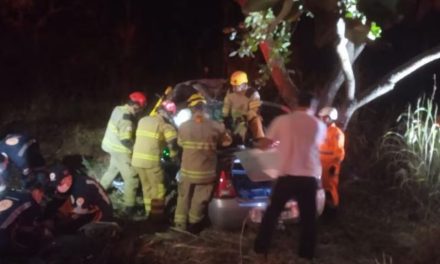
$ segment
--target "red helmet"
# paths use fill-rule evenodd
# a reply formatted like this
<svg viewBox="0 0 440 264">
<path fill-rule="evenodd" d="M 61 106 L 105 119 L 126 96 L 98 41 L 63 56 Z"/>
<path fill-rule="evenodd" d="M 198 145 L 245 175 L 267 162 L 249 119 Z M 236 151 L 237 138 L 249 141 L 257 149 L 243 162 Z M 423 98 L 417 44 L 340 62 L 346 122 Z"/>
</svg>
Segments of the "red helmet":
<svg viewBox="0 0 440 264">
<path fill-rule="evenodd" d="M 129 95 L 129 99 L 133 102 L 137 104 L 142 107 L 145 107 L 147 99 L 145 95 L 141 92 L 137 91 L 135 92 L 134 92 Z"/>
</svg>

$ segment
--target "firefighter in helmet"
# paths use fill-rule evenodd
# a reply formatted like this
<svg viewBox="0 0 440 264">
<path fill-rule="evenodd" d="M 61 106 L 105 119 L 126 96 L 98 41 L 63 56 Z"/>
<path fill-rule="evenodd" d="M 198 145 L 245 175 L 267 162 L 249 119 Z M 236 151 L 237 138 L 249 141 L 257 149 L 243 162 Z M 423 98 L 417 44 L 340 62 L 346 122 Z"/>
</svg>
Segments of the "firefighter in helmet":
<svg viewBox="0 0 440 264">
<path fill-rule="evenodd" d="M 165 100 L 157 110 L 157 115 L 151 116 L 146 116 L 140 119 L 136 131 L 136 138 L 133 150 L 132 165 L 138 173 L 142 187 L 145 210 L 146 214 L 152 219 L 162 219 L 164 211 L 164 199 L 165 195 L 164 178 L 164 172 L 160 163 L 162 154 L 165 147 L 169 148 L 171 160 L 177 157 L 177 132 L 172 120 L 172 116 L 176 113 L 176 105 L 171 101 Z"/>
<path fill-rule="evenodd" d="M 249 86 L 247 73 L 241 71 L 235 71 L 230 78 L 230 83 L 232 87 L 232 91 L 228 92 L 225 97 L 222 111 L 224 120 L 226 127 L 231 129 L 235 137 L 238 137 L 240 144 L 244 144 L 247 138 L 246 136 L 249 129 L 253 140 L 264 138 L 264 133 L 262 125 L 262 119 L 259 113 L 259 110 L 261 105 L 260 96 L 257 90 Z"/>
<path fill-rule="evenodd" d="M 46 218 L 53 218 L 54 213 L 56 231 L 63 233 L 71 233 L 76 231 L 87 223 L 103 221 L 113 221 L 113 210 L 111 201 L 101 185 L 94 179 L 85 174 L 82 170 L 77 170 L 70 168 L 60 162 L 49 169 L 49 183 L 52 187 L 53 193 L 49 194 L 52 198 L 53 204 L 49 203 L 45 213 Z M 53 210 L 50 212 L 46 211 Z"/>
<path fill-rule="evenodd" d="M 192 115 L 191 119 L 181 124 L 178 131 L 178 143 L 182 148 L 182 157 L 180 173 L 180 181 L 178 187 L 178 197 L 174 220 L 176 228 L 193 231 L 201 227 L 201 223 L 205 216 L 204 213 L 214 187 L 214 183 L 216 178 L 217 158 L 217 145 L 226 146 L 230 145 L 232 141 L 231 137 L 227 133 L 223 124 L 210 119 L 204 111 L 204 106 L 207 102 L 200 93 L 196 93 L 187 99 L 188 107 L 192 110 Z"/>
<path fill-rule="evenodd" d="M 138 186 L 137 174 L 131 164 L 131 158 L 134 141 L 134 131 L 136 123 L 136 115 L 144 109 L 147 101 L 146 96 L 141 92 L 137 91 L 129 94 L 129 99 L 127 104 L 115 107 L 108 122 L 104 137 L 102 143 L 102 149 L 110 154 L 110 163 L 108 168 L 102 177 L 100 183 L 105 189 L 109 188 L 112 182 L 116 177 L 120 173 L 124 181 L 124 203 L 126 213 L 132 213 L 134 209 L 135 203 L 136 190 Z"/>
<path fill-rule="evenodd" d="M 318 115 L 327 125 L 327 134 L 324 142 L 320 147 L 320 157 L 322 165 L 322 181 L 323 187 L 326 192 L 326 208 L 337 208 L 339 205 L 339 194 L 338 190 L 339 180 L 339 176 L 341 164 L 345 156 L 344 144 L 345 142 L 345 136 L 341 129 L 336 126 L 335 122 L 338 117 L 338 113 L 336 109 L 332 107 L 324 107 L 319 111 Z"/>
</svg>

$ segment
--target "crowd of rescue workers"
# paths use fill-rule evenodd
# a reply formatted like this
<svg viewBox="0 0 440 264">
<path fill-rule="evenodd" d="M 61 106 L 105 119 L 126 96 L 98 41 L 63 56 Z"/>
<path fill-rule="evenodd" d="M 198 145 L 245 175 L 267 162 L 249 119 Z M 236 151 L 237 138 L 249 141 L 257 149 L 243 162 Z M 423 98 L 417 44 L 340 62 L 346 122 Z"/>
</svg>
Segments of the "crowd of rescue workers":
<svg viewBox="0 0 440 264">
<path fill-rule="evenodd" d="M 147 107 L 147 98 L 143 92 L 137 91 L 129 94 L 126 104 L 115 107 L 112 112 L 102 142 L 102 149 L 110 155 L 109 167 L 99 179 L 89 176 L 85 171 L 61 162 L 48 166 L 40 151 L 38 141 L 25 131 L 11 131 L 0 140 L 0 255 L 20 254 L 40 246 L 39 242 L 58 235 L 74 233 L 90 223 L 113 223 L 114 219 L 112 203 L 107 193 L 116 177 L 121 176 L 124 182 L 123 193 L 123 215 L 127 217 L 134 215 L 137 189 L 142 189 L 145 218 L 156 223 L 167 220 L 164 215 L 165 199 L 164 170 L 160 162 L 165 148 L 169 149 L 170 160 L 180 166 L 179 173 L 177 203 L 172 223 L 173 229 L 195 232 L 204 220 L 207 206 L 215 186 L 217 175 L 217 148 L 241 145 L 252 141 L 251 147 L 265 150 L 276 147 L 280 154 L 280 175 L 273 187 L 271 201 L 263 218 L 254 246 L 255 252 L 266 258 L 277 220 L 286 202 L 293 197 L 297 199 L 301 216 L 301 228 L 299 256 L 306 259 L 313 259 L 315 255 L 316 233 L 316 189 L 321 185 L 326 190 L 326 210 L 335 210 L 339 205 L 338 187 L 340 164 L 344 158 L 344 134 L 335 124 L 338 114 L 335 108 L 325 107 L 318 111 L 314 110 L 314 96 L 307 92 L 299 92 L 296 107 L 290 112 L 276 118 L 265 131 L 260 113 L 261 101 L 258 91 L 250 86 L 247 74 L 242 71 L 236 71 L 229 77 L 230 86 L 223 101 L 222 120 L 212 120 L 205 109 L 206 99 L 202 93 L 196 91 L 185 101 L 192 114 L 190 119 L 177 126 L 173 120 L 176 113 L 176 104 L 171 100 L 161 100 L 150 114 L 134 118 Z"/>
</svg>

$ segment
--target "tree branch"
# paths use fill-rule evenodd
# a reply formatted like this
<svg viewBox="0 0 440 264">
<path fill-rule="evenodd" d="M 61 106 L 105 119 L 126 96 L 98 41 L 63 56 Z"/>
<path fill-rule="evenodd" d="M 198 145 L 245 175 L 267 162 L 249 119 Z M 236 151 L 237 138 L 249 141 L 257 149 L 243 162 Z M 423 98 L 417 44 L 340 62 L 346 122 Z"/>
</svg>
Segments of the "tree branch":
<svg viewBox="0 0 440 264">
<path fill-rule="evenodd" d="M 339 18 L 336 26 L 337 28 L 336 32 L 340 40 L 336 48 L 341 64 L 343 73 L 345 77 L 347 89 L 347 98 L 349 102 L 354 100 L 356 85 L 354 75 L 350 58 L 347 47 L 348 41 L 345 35 L 345 31 L 346 25 L 343 19 Z"/>
<path fill-rule="evenodd" d="M 406 63 L 397 68 L 390 73 L 384 78 L 376 85 L 372 88 L 366 91 L 364 96 L 355 104 L 354 109 L 355 110 L 369 103 L 379 97 L 389 92 L 394 89 L 396 83 L 403 79 L 409 75 L 423 66 L 432 62 L 440 58 L 440 44 L 432 49 L 429 50 L 415 57 Z"/>
<path fill-rule="evenodd" d="M 352 103 L 348 108 L 346 114 L 346 118 L 343 123 L 345 128 L 346 128 L 353 114 L 356 110 L 360 108 L 381 96 L 391 91 L 395 88 L 396 83 L 403 79 L 409 75 L 423 66 L 432 62 L 440 58 L 440 45 L 439 45 L 423 53 L 418 55 L 406 63 L 400 66 L 388 74 L 377 84 L 373 86 L 365 92 L 362 94 L 364 94 L 359 101 Z"/>
<path fill-rule="evenodd" d="M 345 79 L 344 73 L 341 67 L 334 76 L 323 91 L 321 97 L 319 109 L 325 106 L 329 106 L 333 105 L 334 100 L 337 94 Z M 348 40 L 346 47 L 350 60 L 350 64 L 353 65 L 356 60 L 364 49 L 365 43 L 357 45 Z"/>
</svg>

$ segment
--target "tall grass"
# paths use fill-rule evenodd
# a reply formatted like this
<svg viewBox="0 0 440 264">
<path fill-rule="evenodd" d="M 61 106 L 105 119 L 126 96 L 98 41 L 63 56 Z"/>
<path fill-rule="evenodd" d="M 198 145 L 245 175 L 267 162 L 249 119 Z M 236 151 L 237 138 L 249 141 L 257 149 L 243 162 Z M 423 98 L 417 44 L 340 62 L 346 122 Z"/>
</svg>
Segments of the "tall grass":
<svg viewBox="0 0 440 264">
<path fill-rule="evenodd" d="M 398 125 L 397 128 L 386 133 L 381 140 L 379 158 L 386 161 L 386 168 L 387 172 L 394 176 L 398 182 L 400 187 L 412 191 L 425 192 L 430 197 L 436 196 L 438 199 L 440 191 L 440 125 L 437 123 L 438 107 L 433 101 L 434 93 L 431 97 L 423 96 L 418 99 L 415 105 L 409 105 L 406 111 L 399 116 L 397 120 Z"/>
</svg>

